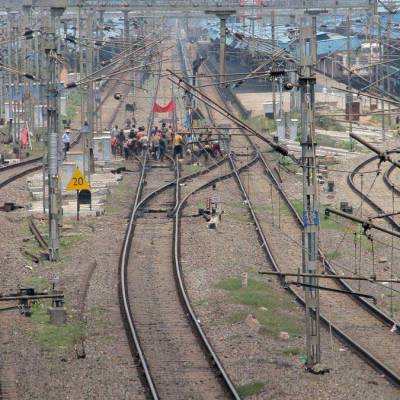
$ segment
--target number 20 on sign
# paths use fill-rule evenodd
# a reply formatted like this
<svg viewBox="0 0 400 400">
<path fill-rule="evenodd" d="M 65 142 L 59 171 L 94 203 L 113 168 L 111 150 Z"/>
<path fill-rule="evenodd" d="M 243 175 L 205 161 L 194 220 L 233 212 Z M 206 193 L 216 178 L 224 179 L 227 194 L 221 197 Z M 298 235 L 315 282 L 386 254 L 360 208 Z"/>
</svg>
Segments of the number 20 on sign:
<svg viewBox="0 0 400 400">
<path fill-rule="evenodd" d="M 85 190 L 90 191 L 91 189 L 90 185 L 89 184 L 84 177 L 78 167 L 77 166 L 68 184 L 65 189 L 69 191 L 75 190 L 77 194 L 77 220 L 79 220 L 79 213 L 80 209 L 79 194 L 80 191 Z"/>
<path fill-rule="evenodd" d="M 65 189 L 65 190 L 69 191 L 76 190 L 78 191 L 83 190 L 91 190 L 91 188 L 89 184 L 82 174 L 79 168 L 77 166 L 72 176 Z"/>
</svg>

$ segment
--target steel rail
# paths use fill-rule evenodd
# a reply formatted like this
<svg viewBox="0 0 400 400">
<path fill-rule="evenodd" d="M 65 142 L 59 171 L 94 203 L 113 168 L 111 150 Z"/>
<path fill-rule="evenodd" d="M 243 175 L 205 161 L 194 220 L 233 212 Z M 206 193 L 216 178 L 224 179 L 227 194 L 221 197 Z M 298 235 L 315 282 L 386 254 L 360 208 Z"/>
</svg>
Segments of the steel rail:
<svg viewBox="0 0 400 400">
<path fill-rule="evenodd" d="M 386 212 L 367 195 L 360 190 L 357 186 L 354 181 L 355 176 L 362 173 L 361 170 L 373 161 L 381 159 L 378 155 L 369 158 L 360 163 L 348 176 L 347 179 L 348 184 L 352 191 L 354 192 L 368 204 L 372 208 L 380 214 L 385 214 Z M 392 227 L 398 231 L 400 231 L 400 224 L 391 216 L 386 216 L 385 219 Z M 399 152 L 399 149 L 388 150 L 387 154 L 395 153 Z"/>
<path fill-rule="evenodd" d="M 0 167 L 0 174 L 5 171 L 13 169 L 20 167 L 24 165 L 28 165 L 38 161 L 41 161 L 42 159 L 41 155 L 40 157 L 37 157 L 24 160 L 17 163 L 5 165 Z"/>
<path fill-rule="evenodd" d="M 29 218 L 29 223 L 28 221 L 30 231 L 34 236 L 36 240 L 41 248 L 47 251 L 48 249 L 48 244 L 42 235 L 34 222 L 32 218 Z"/>
<path fill-rule="evenodd" d="M 131 247 L 133 237 L 134 225 L 137 215 L 137 211 L 144 185 L 147 160 L 148 156 L 146 152 L 143 162 L 140 176 L 133 205 L 133 209 L 129 218 L 127 229 L 125 233 L 124 240 L 119 260 L 119 284 L 118 288 L 122 318 L 128 335 L 128 339 L 131 349 L 132 354 L 140 359 L 140 365 L 144 372 L 146 383 L 149 389 L 153 399 L 159 399 L 158 393 L 154 384 L 146 358 L 142 349 L 137 331 L 132 314 L 131 308 L 129 304 L 128 287 L 127 279 L 128 271 L 129 252 Z"/>
<path fill-rule="evenodd" d="M 278 192 L 293 215 L 299 227 L 303 229 L 303 222 L 300 216 L 276 177 L 262 154 L 260 154 L 259 160 L 263 165 L 265 170 L 271 179 Z M 355 295 L 351 297 L 358 302 L 361 306 L 375 315 L 380 320 L 388 326 L 396 326 L 400 331 L 400 326 L 399 322 L 394 320 L 382 310 L 369 302 Z M 319 249 L 319 255 L 323 261 L 325 268 L 334 275 L 340 276 L 339 275 L 333 266 L 326 258 L 321 249 Z M 350 292 L 355 292 L 350 285 L 342 279 L 337 279 L 343 288 Z"/>
<path fill-rule="evenodd" d="M 137 212 L 140 206 L 146 202 L 152 195 L 156 195 L 157 190 L 150 193 L 141 200 L 143 190 L 145 183 L 145 179 L 149 157 L 149 152 L 147 148 L 143 156 L 143 161 L 141 164 L 141 171 L 132 210 L 129 219 L 123 242 L 123 244 L 119 260 L 119 282 L 118 289 L 121 313 L 127 334 L 131 350 L 133 356 L 139 358 L 140 364 L 144 374 L 145 382 L 154 400 L 159 399 L 159 395 L 152 376 L 146 357 L 142 348 L 130 305 L 129 300 L 128 277 L 128 267 L 130 251 L 134 234 L 135 223 L 137 216 Z M 148 136 L 154 120 L 154 112 L 149 112 L 147 135 Z M 153 103 L 157 98 L 160 79 L 158 79 L 156 88 L 153 94 Z M 160 62 L 159 71 L 161 72 L 162 66 Z"/>
<path fill-rule="evenodd" d="M 400 376 L 394 371 L 377 358 L 364 347 L 362 346 L 350 337 L 341 329 L 335 324 L 330 321 L 322 312 L 320 315 L 320 320 L 339 338 L 347 345 L 350 347 L 362 358 L 376 370 L 384 374 L 387 379 L 393 384 L 400 387 Z M 257 233 L 262 243 L 262 247 L 266 253 L 275 271 L 282 272 L 274 256 L 271 248 L 265 236 L 261 225 L 255 212 L 250 199 L 240 177 L 235 165 L 234 161 L 230 158 L 231 165 L 235 172 L 235 176 L 239 187 L 242 193 L 242 197 L 245 199 L 250 213 L 256 226 Z M 305 306 L 305 301 L 291 286 L 285 287 L 296 299 L 301 305 Z"/>
<path fill-rule="evenodd" d="M 33 166 L 11 176 L 0 182 L 0 189 L 4 188 L 6 186 L 12 182 L 31 173 L 41 169 L 42 168 L 42 164 L 37 165 Z M 39 161 L 33 161 L 30 163 L 36 163 Z"/>
<path fill-rule="evenodd" d="M 182 211 L 189 198 L 190 197 L 197 192 L 225 179 L 230 178 L 233 174 L 233 170 L 227 173 L 211 180 L 188 193 L 179 203 L 175 213 L 174 234 L 174 249 L 173 254 L 175 266 L 175 270 L 180 289 L 180 293 L 192 322 L 211 358 L 213 362 L 219 371 L 224 383 L 232 398 L 237 399 L 241 399 L 236 389 L 218 356 L 200 324 L 189 298 L 183 275 L 183 271 L 180 260 L 181 259 L 180 246 L 180 219 Z M 246 164 L 241 167 L 240 172 L 252 165 L 257 161 L 257 156 Z"/>
<path fill-rule="evenodd" d="M 32 165 L 33 163 L 33 166 L 25 169 L 20 172 L 13 175 L 0 182 L 0 190 L 12 182 L 18 179 L 38 170 L 43 167 L 42 161 L 43 157 L 38 157 L 22 161 L 20 163 L 12 164 L 6 167 L 0 168 L 0 173 L 7 170 L 14 169 L 25 166 Z M 78 143 L 80 136 L 78 133 L 71 143 L 71 147 Z M 38 163 L 38 165 L 34 165 Z"/>
<path fill-rule="evenodd" d="M 142 168 L 140 177 L 137 188 L 132 211 L 129 220 L 119 261 L 119 292 L 121 311 L 125 325 L 129 333 L 129 339 L 133 355 L 138 357 L 140 361 L 140 365 L 143 370 L 145 377 L 153 399 L 159 399 L 158 392 L 152 377 L 151 372 L 144 353 L 141 346 L 139 337 L 129 303 L 127 280 L 127 270 L 129 258 L 129 253 L 134 235 L 135 226 L 135 222 L 138 216 L 138 211 L 152 198 L 176 184 L 176 180 L 168 182 L 141 198 L 144 185 L 148 155 L 146 153 Z M 197 172 L 183 177 L 178 181 L 181 183 L 185 181 L 207 173 L 219 166 L 215 165 L 206 170 Z M 225 158 L 219 165 L 226 161 Z"/>
<path fill-rule="evenodd" d="M 383 180 L 385 184 L 389 189 L 394 191 L 394 193 L 398 196 L 400 196 L 400 191 L 399 187 L 395 185 L 391 178 L 391 174 L 394 172 L 397 167 L 395 165 L 391 165 L 385 172 L 383 175 Z"/>
<path fill-rule="evenodd" d="M 352 298 L 355 301 L 365 310 L 390 327 L 396 326 L 396 332 L 400 335 L 400 323 L 391 317 L 378 307 L 365 299 L 358 296 L 354 291 L 351 285 L 347 283 L 344 279 L 341 278 L 336 280 L 341 286 L 344 289 L 350 293 L 355 293 L 353 294 L 349 294 Z M 303 221 L 296 209 L 288 197 L 281 184 L 268 164 L 263 154 L 259 152 L 253 141 L 250 137 L 245 136 L 248 142 L 257 153 L 258 151 L 259 159 L 265 171 L 269 176 L 278 192 L 293 215 L 300 229 L 303 229 Z M 339 275 L 331 263 L 327 259 L 320 248 L 318 252 L 324 266 L 329 273 L 339 276 Z M 388 152 L 388 154 L 397 151 L 393 149 Z M 212 119 L 211 112 L 208 116 Z M 222 96 L 222 101 L 226 104 Z"/>
<path fill-rule="evenodd" d="M 320 319 L 328 326 L 328 330 L 330 327 L 336 336 L 355 350 L 357 354 L 378 371 L 384 373 L 388 380 L 396 386 L 400 386 L 400 376 L 394 371 L 374 356 L 366 349 L 352 339 L 343 331 L 337 326 L 331 323 L 329 319 L 323 315 L 320 315 Z M 399 322 L 394 320 L 383 311 L 363 298 L 357 296 L 351 286 L 342 279 L 338 279 L 339 284 L 347 291 L 350 292 L 349 296 L 371 315 L 375 317 L 389 327 L 397 327 L 396 332 L 400 334 L 400 326 Z M 249 211 L 255 224 L 257 233 L 266 254 L 276 272 L 282 272 L 274 256 L 246 191 L 237 171 L 235 175 L 239 187 L 245 200 L 247 200 Z M 258 152 L 258 158 L 264 167 L 265 172 L 269 175 L 279 193 L 282 197 L 294 216 L 300 228 L 303 228 L 303 221 L 269 166 L 261 152 Z M 317 249 L 320 256 L 326 269 L 333 275 L 338 275 L 336 271 L 330 263 L 326 259 L 321 249 Z M 299 303 L 305 306 L 304 300 L 290 287 L 286 287 L 295 297 Z M 257 151 L 256 146 L 250 138 L 246 136 L 247 142 Z M 233 159 L 229 157 L 232 168 L 236 169 Z M 226 104 L 222 97 L 222 101 Z"/>
<path fill-rule="evenodd" d="M 119 261 L 119 295 L 121 312 L 125 326 L 129 332 L 128 338 L 133 355 L 139 358 L 141 367 L 143 370 L 146 383 L 153 399 L 158 399 L 159 395 L 144 352 L 141 346 L 139 335 L 135 326 L 135 323 L 129 303 L 128 286 L 128 270 L 129 254 L 134 234 L 135 226 L 135 222 L 138 216 L 138 211 L 152 198 L 174 185 L 176 193 L 175 196 L 177 202 L 179 199 L 179 192 L 180 182 L 205 174 L 223 163 L 226 159 L 222 160 L 214 166 L 202 171 L 197 172 L 186 176 L 182 178 L 179 177 L 179 166 L 177 162 L 175 165 L 177 173 L 176 180 L 168 182 L 157 189 L 149 193 L 141 199 L 143 190 L 147 166 L 148 156 L 148 152 L 146 152 L 143 160 L 141 173 L 131 214 L 129 220 Z M 225 371 L 218 369 L 222 376 L 226 375 Z M 211 357 L 215 361 L 215 353 L 211 353 Z M 173 211 L 176 216 L 175 207 Z M 150 116 L 149 122 L 153 119 Z M 199 333 L 200 336 L 203 340 L 203 336 Z"/>
<path fill-rule="evenodd" d="M 134 322 L 131 309 L 130 310 L 127 283 L 127 272 L 129 253 L 131 246 L 134 233 L 135 222 L 138 211 L 147 201 L 173 185 L 175 185 L 175 201 L 178 202 L 180 193 L 179 164 L 175 163 L 177 172 L 176 180 L 169 182 L 157 189 L 149 193 L 141 200 L 140 199 L 143 189 L 145 173 L 146 173 L 146 163 L 148 156 L 148 152 L 146 152 L 139 181 L 132 212 L 129 221 L 120 257 L 119 280 L 119 287 L 121 310 L 125 325 L 129 328 L 131 340 L 129 344 L 133 344 L 138 355 L 153 399 L 158 399 L 159 395 L 151 374 L 151 372 L 144 353 L 141 347 L 139 337 Z M 180 296 L 184 301 L 192 321 L 198 332 L 198 334 L 218 369 L 227 387 L 234 398 L 238 399 L 240 398 L 228 376 L 200 326 L 192 308 L 182 279 L 179 258 L 179 230 L 180 212 L 183 202 L 179 202 L 178 208 L 174 207 L 175 220 L 174 231 L 173 251 L 176 270 L 176 276 L 179 282 L 180 291 L 179 292 Z M 201 171 L 182 178 L 182 181 L 199 175 L 206 172 Z"/>
</svg>

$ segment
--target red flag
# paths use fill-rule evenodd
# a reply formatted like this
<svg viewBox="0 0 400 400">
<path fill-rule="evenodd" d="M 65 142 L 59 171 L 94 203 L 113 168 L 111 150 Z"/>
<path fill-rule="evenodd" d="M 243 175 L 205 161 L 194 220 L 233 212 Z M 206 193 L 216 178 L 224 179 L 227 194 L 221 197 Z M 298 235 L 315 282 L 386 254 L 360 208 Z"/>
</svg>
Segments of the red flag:
<svg viewBox="0 0 400 400">
<path fill-rule="evenodd" d="M 167 105 L 163 106 L 160 105 L 156 103 L 154 103 L 152 111 L 156 113 L 160 113 L 173 112 L 175 108 L 175 104 L 173 100 L 171 100 Z"/>
<path fill-rule="evenodd" d="M 22 127 L 21 134 L 21 145 L 24 146 L 28 144 L 28 130 L 25 126 L 23 129 Z"/>
</svg>

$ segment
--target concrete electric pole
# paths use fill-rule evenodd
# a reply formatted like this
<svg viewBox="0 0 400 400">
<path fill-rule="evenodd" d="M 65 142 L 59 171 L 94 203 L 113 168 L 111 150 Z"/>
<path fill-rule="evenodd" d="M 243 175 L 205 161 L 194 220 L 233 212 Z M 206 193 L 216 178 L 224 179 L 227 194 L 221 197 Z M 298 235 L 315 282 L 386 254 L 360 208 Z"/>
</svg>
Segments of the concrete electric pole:
<svg viewBox="0 0 400 400">
<path fill-rule="evenodd" d="M 387 46 L 386 50 L 392 49 L 392 43 L 391 43 L 393 24 L 393 14 L 391 11 L 388 16 L 386 32 Z M 384 72 L 385 76 L 384 85 L 385 90 L 389 93 L 391 93 L 391 80 L 389 77 L 389 71 L 386 65 L 385 69 L 383 64 L 381 68 L 384 68 Z M 389 56 L 390 58 L 390 52 L 385 50 L 384 44 L 383 44 L 383 49 L 382 53 L 383 59 L 382 61 L 386 61 Z M 388 121 L 389 129 L 391 129 L 391 102 L 388 105 Z M 383 115 L 382 116 L 383 120 L 385 117 L 385 112 L 384 108 L 386 103 L 382 100 L 382 107 L 381 105 Z"/>
<path fill-rule="evenodd" d="M 384 62 L 384 45 L 382 42 L 382 21 L 378 12 L 376 16 L 377 20 L 378 29 L 379 57 L 379 61 L 380 63 Z M 385 108 L 385 104 L 382 96 L 381 105 L 381 111 L 382 115 L 381 120 L 382 140 L 385 141 L 386 139 L 386 133 L 385 114 L 384 116 Z M 379 74 L 377 80 L 381 89 L 385 90 L 384 68 L 383 64 L 380 64 L 378 67 Z"/>
<path fill-rule="evenodd" d="M 96 82 L 95 92 L 96 92 L 95 98 L 96 102 L 96 108 L 97 112 L 95 113 L 96 127 L 96 131 L 101 133 L 103 132 L 102 121 L 101 93 L 101 82 Z M 98 18 L 96 26 L 96 41 L 99 43 L 103 43 L 104 18 L 104 10 L 100 9 L 98 11 Z M 95 69 L 99 68 L 101 60 L 100 59 L 101 48 L 98 46 L 96 46 Z"/>
<path fill-rule="evenodd" d="M 215 10 L 210 11 L 206 10 L 206 14 L 214 14 L 219 18 L 220 22 L 220 39 L 219 62 L 219 81 L 222 82 L 225 80 L 225 60 L 226 38 L 226 21 L 230 15 L 235 14 L 236 10 L 229 10 L 213 11 Z"/>
<path fill-rule="evenodd" d="M 12 145 L 14 150 L 16 144 L 16 140 L 15 136 L 14 129 L 15 120 L 13 110 L 13 95 L 14 79 L 13 75 L 10 70 L 7 75 L 8 75 L 8 115 L 9 131 L 12 136 Z M 8 39 L 7 58 L 7 62 L 12 69 L 13 65 L 13 45 L 12 47 L 13 39 L 13 35 L 14 17 L 13 13 L 9 12 L 7 13 L 8 19 L 8 33 L 9 41 Z"/>
<path fill-rule="evenodd" d="M 350 93 L 346 94 L 346 112 L 348 116 L 349 126 L 349 135 L 351 135 L 353 128 L 353 105 L 352 82 L 352 74 L 351 70 L 352 66 L 352 57 L 351 34 L 352 28 L 351 11 L 349 8 L 347 15 L 347 73 L 348 77 L 347 84 L 347 89 Z M 353 150 L 354 143 L 353 139 L 350 139 L 351 150 Z"/>
<path fill-rule="evenodd" d="M 123 38 L 124 44 L 122 45 L 122 49 L 125 46 L 127 46 L 129 39 L 129 11 L 125 10 L 123 12 L 124 25 Z"/>
<path fill-rule="evenodd" d="M 78 11 L 77 15 L 78 21 L 77 25 L 78 25 L 79 52 L 79 80 L 83 79 L 85 75 L 84 55 L 83 34 L 83 28 L 84 24 L 83 23 L 82 6 L 80 2 L 78 5 Z M 81 127 L 85 120 L 86 98 L 86 94 L 83 86 L 79 87 L 80 94 L 80 98 L 81 102 L 80 106 L 81 114 Z"/>
<path fill-rule="evenodd" d="M 59 142 L 60 138 L 59 129 L 58 91 L 57 62 L 56 33 L 55 24 L 56 26 L 56 19 L 62 15 L 65 9 L 62 3 L 53 2 L 57 4 L 52 5 L 50 12 L 50 25 L 46 37 L 45 50 L 47 58 L 49 77 L 47 101 L 47 120 L 48 142 L 48 201 L 49 223 L 49 255 L 50 261 L 57 261 L 59 256 L 60 217 L 61 211 L 60 197 L 59 170 L 58 155 L 59 157 Z"/>
<path fill-rule="evenodd" d="M 275 13 L 273 9 L 271 12 L 271 36 L 272 46 L 274 50 L 276 47 L 275 26 Z M 276 101 L 276 82 L 274 78 L 272 81 L 272 96 L 273 114 L 274 118 L 277 118 Z"/>
<path fill-rule="evenodd" d="M 93 170 L 92 159 L 94 128 L 94 105 L 95 101 L 94 96 L 94 84 L 93 80 L 89 80 L 87 84 L 88 88 L 87 93 L 88 93 L 87 102 L 87 119 L 89 130 L 87 140 L 85 137 L 84 139 L 86 143 L 84 144 L 85 158 L 88 162 L 84 162 L 85 168 L 84 174 L 86 178 L 90 181 L 90 175 Z M 86 64 L 86 75 L 90 77 L 93 72 L 93 62 L 94 58 L 93 37 L 93 17 L 94 11 L 90 10 L 87 16 L 86 33 L 86 38 L 89 44 L 88 48 L 86 52 L 87 57 Z"/>
<path fill-rule="evenodd" d="M 303 247 L 302 256 L 302 265 L 303 273 L 312 274 L 318 274 L 319 214 L 318 185 L 316 178 L 316 149 L 314 119 L 315 93 L 315 87 L 316 77 L 314 69 L 316 64 L 316 17 L 312 16 L 312 26 L 304 24 L 300 30 L 300 52 L 299 81 L 301 101 L 301 137 L 303 180 L 303 226 L 302 243 Z M 312 369 L 315 365 L 320 363 L 321 358 L 320 351 L 319 299 L 318 278 L 312 277 L 304 277 L 305 289 L 306 335 L 306 353 L 307 357 L 306 364 L 307 368 Z"/>
</svg>

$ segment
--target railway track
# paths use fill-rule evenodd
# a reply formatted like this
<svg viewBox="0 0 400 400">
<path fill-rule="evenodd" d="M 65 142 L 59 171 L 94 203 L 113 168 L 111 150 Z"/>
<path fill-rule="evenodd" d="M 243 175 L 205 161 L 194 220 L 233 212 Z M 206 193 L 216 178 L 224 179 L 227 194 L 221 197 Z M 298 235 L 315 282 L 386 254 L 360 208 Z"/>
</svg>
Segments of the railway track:
<svg viewBox="0 0 400 400">
<path fill-rule="evenodd" d="M 180 178 L 179 163 L 158 166 L 156 173 L 151 170 L 152 165 L 147 151 L 143 158 L 142 169 L 120 259 L 120 281 L 119 288 L 121 309 L 129 340 L 133 354 L 139 358 L 146 386 L 152 398 L 186 399 L 195 397 L 200 398 L 239 398 L 234 388 L 200 326 L 194 314 L 178 269 L 179 259 L 180 237 L 176 230 L 179 225 L 179 203 L 180 184 L 205 174 L 221 165 L 224 160 L 207 169 Z M 153 115 L 148 126 L 152 126 Z"/>
<path fill-rule="evenodd" d="M 182 275 L 180 260 L 180 214 L 189 196 L 200 190 L 232 175 L 232 172 L 216 177 L 192 190 L 179 202 L 179 185 L 218 168 L 226 160 L 222 160 L 210 168 L 184 177 L 172 180 L 172 171 L 164 171 L 165 184 L 154 189 L 160 182 L 160 174 L 146 179 L 146 193 L 141 201 L 136 201 L 127 238 L 131 238 L 130 250 L 125 246 L 120 260 L 128 265 L 129 254 L 136 255 L 131 276 L 127 269 L 125 274 L 121 274 L 121 288 L 125 286 L 126 296 L 122 295 L 125 307 L 129 308 L 126 319 L 132 333 L 131 340 L 140 359 L 150 392 L 154 398 L 189 398 L 196 393 L 201 399 L 202 393 L 208 393 L 209 398 L 240 398 L 200 325 L 191 305 Z M 151 240 L 156 237 L 160 238 L 161 248 Z M 169 218 L 175 209 L 175 220 Z M 215 369 L 210 368 L 210 360 Z M 149 262 L 148 254 L 152 255 Z M 138 187 L 143 187 L 143 181 Z M 153 343 L 159 344 L 156 348 Z"/>
<path fill-rule="evenodd" d="M 0 190 L 12 182 L 42 168 L 42 158 L 38 159 L 32 159 L 22 165 L 16 164 L 14 168 L 5 170 L 0 170 Z"/>
<path fill-rule="evenodd" d="M 95 109 L 95 113 L 101 112 L 104 105 L 109 98 L 114 94 L 121 83 L 115 78 L 110 86 L 98 105 L 97 105 Z M 107 125 L 111 129 L 117 116 L 119 111 L 121 108 L 124 101 L 120 101 L 118 105 L 113 112 L 110 120 Z M 129 93 L 130 88 L 127 84 L 122 84 L 123 89 L 122 91 L 124 95 L 123 98 L 124 98 L 126 93 Z M 124 67 L 124 63 L 122 61 L 117 69 L 121 69 Z M 109 86 L 106 82 L 105 85 L 101 87 L 100 91 L 104 91 L 104 87 Z"/>
<path fill-rule="evenodd" d="M 6 186 L 16 180 L 36 171 L 41 169 L 43 165 L 43 157 L 37 157 L 26 160 L 0 168 L 0 190 Z M 75 146 L 79 142 L 80 134 L 77 134 L 71 143 L 71 147 Z"/>
<path fill-rule="evenodd" d="M 368 301 L 358 296 L 347 282 L 341 279 L 324 279 L 324 284 L 327 288 L 346 290 L 348 294 L 334 295 L 330 292 L 324 291 L 320 292 L 322 304 L 328 304 L 332 307 L 329 317 L 321 312 L 321 321 L 344 343 L 354 350 L 358 355 L 395 385 L 400 387 L 400 363 L 393 359 L 392 354 L 399 349 L 398 335 L 391 333 L 389 329 L 395 326 L 399 329 L 399 323 L 391 318 L 384 312 Z M 267 234 L 269 222 L 268 218 L 260 218 L 252 204 L 252 198 L 257 192 L 257 186 L 250 190 L 251 196 L 247 191 L 234 160 L 230 155 L 229 160 L 235 175 L 238 186 L 249 209 L 249 213 L 254 223 L 259 239 L 274 271 L 282 271 L 281 265 L 285 262 L 285 271 L 297 273 L 295 263 L 287 263 L 286 256 L 282 257 L 279 250 L 272 245 Z M 294 225 L 298 228 L 296 234 L 297 243 L 301 243 L 301 235 L 302 221 L 295 208 L 284 191 L 280 183 L 263 155 L 258 153 L 262 173 L 268 176 L 278 193 L 287 205 L 294 220 Z M 302 289 L 289 286 L 288 289 L 300 304 L 304 305 L 304 293 Z M 336 274 L 335 270 L 319 249 L 319 254 L 326 272 L 330 274 Z M 253 141 L 246 135 L 246 140 L 254 150 L 258 151 Z M 301 249 L 299 247 L 296 258 L 301 259 Z M 229 108 L 222 96 L 221 101 Z M 291 226 L 289 234 L 293 235 L 293 230 Z M 361 168 L 368 164 L 366 162 Z"/>
<path fill-rule="evenodd" d="M 398 186 L 394 183 L 391 177 L 393 173 L 396 169 L 397 168 L 395 165 L 391 165 L 384 173 L 383 176 L 383 180 L 385 184 L 389 189 L 394 191 L 394 193 L 398 196 L 400 196 L 400 190 Z"/>
<path fill-rule="evenodd" d="M 42 167 L 43 157 L 36 157 L 21 161 L 21 162 L 0 167 L 0 189 L 6 186 L 10 183 L 18 179 L 36 171 Z M 96 107 L 95 112 L 101 111 L 101 108 L 110 97 L 113 94 L 120 83 L 116 80 L 110 85 L 106 85 L 102 88 L 102 92 L 107 86 L 108 88 L 106 94 L 101 100 L 100 104 Z M 120 111 L 124 101 L 120 101 L 117 107 L 114 108 L 110 121 L 108 123 L 109 127 L 112 126 Z M 79 143 L 80 133 L 77 134 L 71 143 L 71 148 Z M 129 85 L 123 85 L 123 93 L 124 95 L 129 92 Z"/>
<path fill-rule="evenodd" d="M 370 195 L 360 190 L 360 188 L 356 185 L 355 180 L 355 176 L 362 174 L 362 170 L 374 162 L 379 160 L 379 156 L 372 156 L 362 162 L 354 168 L 352 172 L 348 174 L 347 180 L 348 184 L 352 191 L 358 195 L 364 201 L 375 211 L 379 214 L 384 214 L 388 212 L 379 206 L 376 201 L 374 201 Z M 394 166 L 388 168 L 382 176 L 383 181 L 390 190 L 394 189 L 396 194 L 400 194 L 400 191 L 391 183 L 390 177 L 396 167 Z M 400 231 L 400 225 L 394 217 L 389 215 L 384 217 L 384 220 L 391 226 L 398 231 Z M 388 154 L 398 153 L 400 151 L 398 149 L 388 150 Z"/>
<path fill-rule="evenodd" d="M 179 199 L 179 173 L 177 168 L 175 184 L 160 192 L 157 188 L 162 181 L 169 183 L 174 173 L 167 168 L 164 171 L 148 175 L 146 179 L 147 192 L 137 208 L 137 212 L 142 216 L 135 221 L 135 232 L 129 252 L 130 258 L 126 283 L 131 311 L 140 342 L 140 346 L 145 356 L 152 383 L 149 387 L 154 398 L 184 399 L 207 392 L 211 398 L 225 398 L 226 394 L 217 377 L 216 373 L 211 369 L 207 356 L 199 342 L 197 335 L 193 335 L 192 326 L 195 316 L 188 320 L 187 311 L 180 300 L 185 293 L 181 285 L 178 291 L 171 250 L 179 247 L 179 237 L 174 235 L 174 220 L 169 217 Z"/>
<path fill-rule="evenodd" d="M 3 188 L 14 181 L 25 176 L 37 171 L 41 169 L 43 164 L 43 156 L 39 157 L 36 157 L 21 161 L 21 162 L 0 167 L 0 189 Z M 114 81 L 112 85 L 108 89 L 107 93 L 102 99 L 100 105 L 96 108 L 95 112 L 99 112 L 104 104 L 114 92 L 118 85 L 118 81 Z M 123 103 L 122 100 L 115 109 L 113 113 L 110 123 L 111 126 L 114 122 L 118 114 Z M 71 147 L 75 146 L 79 143 L 80 137 L 80 133 L 77 133 L 71 142 Z M 124 90 L 129 92 L 129 88 Z M 128 86 L 124 85 L 124 89 Z"/>
<path fill-rule="evenodd" d="M 113 109 L 111 113 L 109 120 L 104 122 L 102 126 L 107 127 L 110 131 L 114 124 L 123 106 L 125 103 L 125 99 L 130 90 L 130 86 L 124 84 L 120 84 L 117 80 L 115 82 L 107 93 L 107 94 L 102 100 L 102 108 L 110 98 L 112 94 L 114 94 L 117 89 L 122 93 L 122 99 L 118 101 L 117 106 L 113 106 Z M 121 86 L 121 88 L 118 87 Z"/>
<path fill-rule="evenodd" d="M 400 364 L 390 356 L 399 348 L 398 336 L 390 332 L 391 327 L 398 324 L 380 310 L 367 301 L 361 302 L 359 298 L 350 287 L 350 294 L 335 295 L 325 291 L 320 291 L 321 304 L 330 305 L 330 317 L 321 312 L 320 318 L 327 328 L 332 330 L 337 337 L 377 370 L 382 373 L 393 383 L 400 386 Z M 274 256 L 279 253 L 270 242 L 265 232 L 267 223 L 266 218 L 260 218 L 252 205 L 251 197 L 247 193 L 240 175 L 236 174 L 238 184 L 249 206 L 249 211 L 255 224 L 265 252 L 275 271 L 282 272 L 282 270 L 293 273 L 297 271 L 296 266 L 291 263 L 286 263 L 283 270 L 282 258 Z M 300 304 L 304 305 L 304 293 L 302 289 L 289 286 L 288 289 Z M 343 289 L 343 282 L 332 279 L 323 279 L 323 286 L 333 289 Z M 302 242 L 299 228 L 296 237 L 297 241 Z M 295 212 L 289 205 L 292 214 L 294 218 L 300 217 Z M 256 189 L 252 188 L 249 192 L 254 193 Z"/>
</svg>

